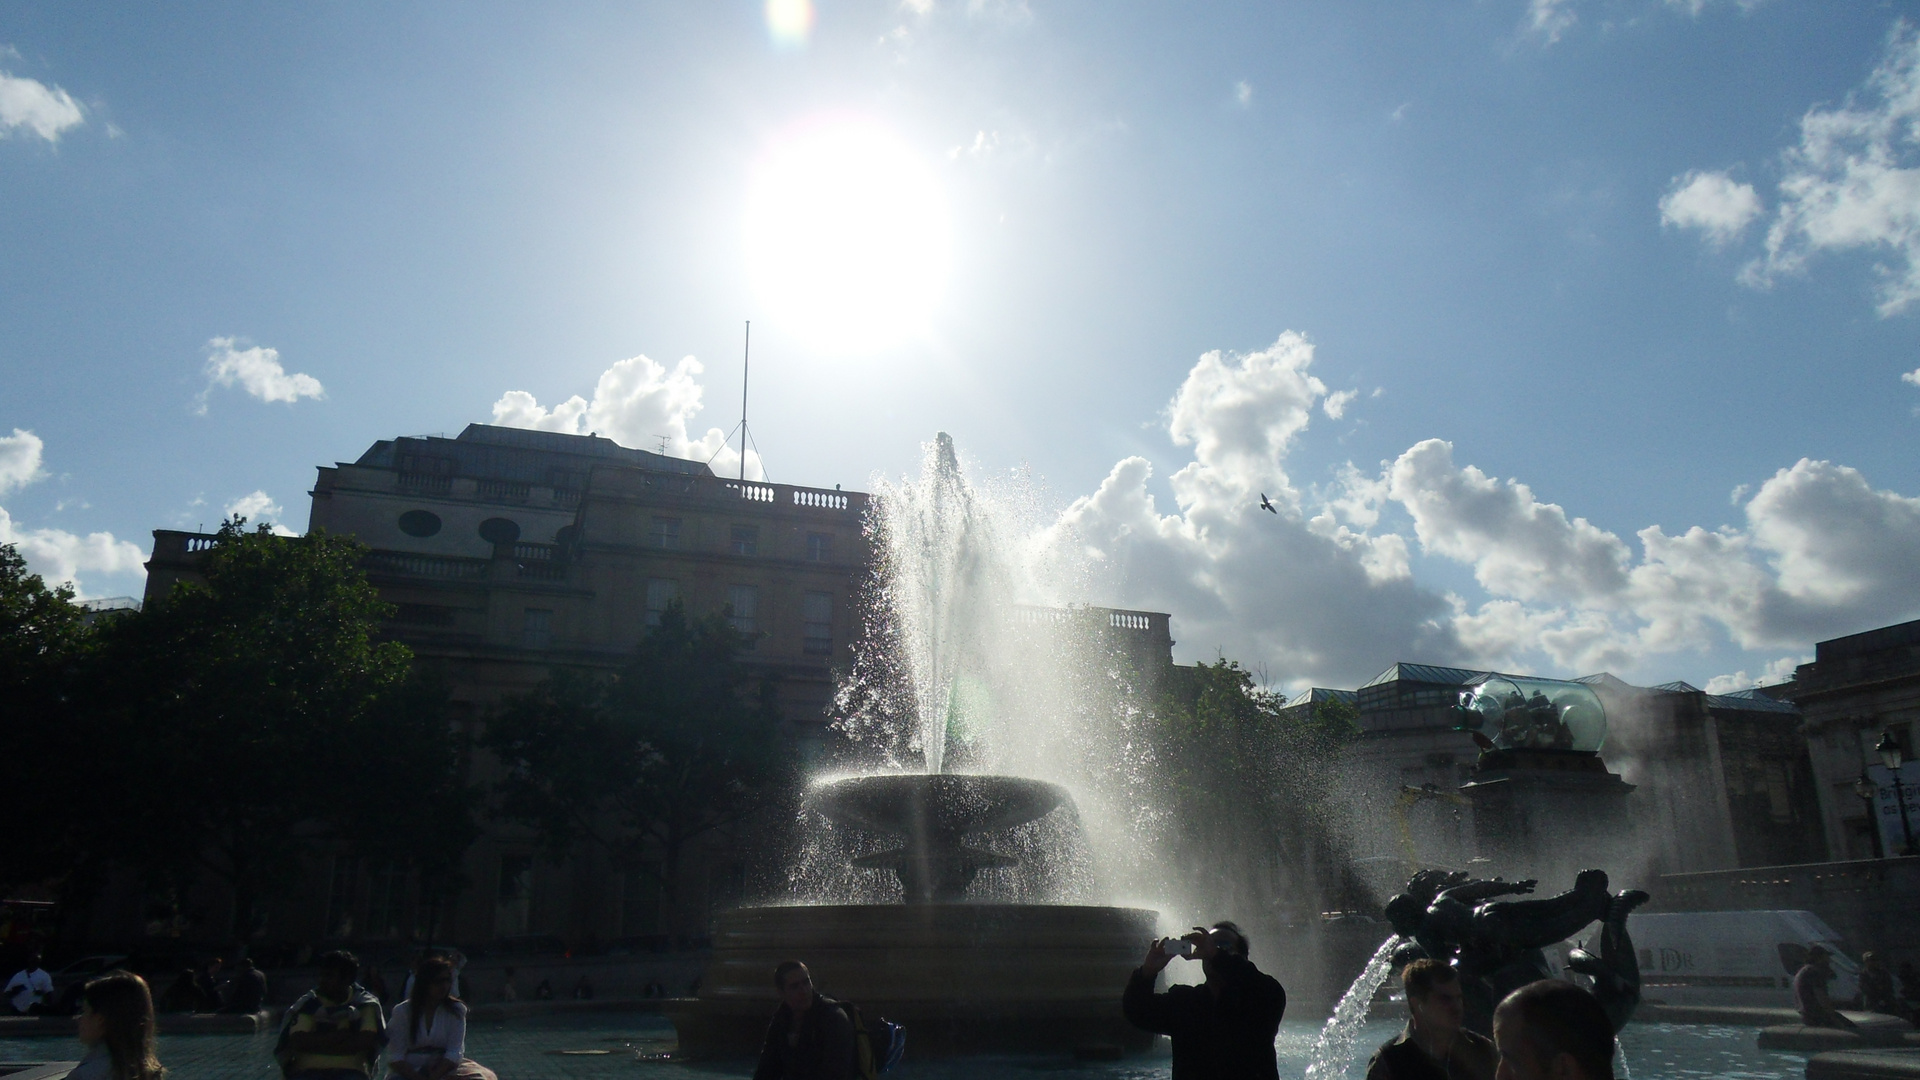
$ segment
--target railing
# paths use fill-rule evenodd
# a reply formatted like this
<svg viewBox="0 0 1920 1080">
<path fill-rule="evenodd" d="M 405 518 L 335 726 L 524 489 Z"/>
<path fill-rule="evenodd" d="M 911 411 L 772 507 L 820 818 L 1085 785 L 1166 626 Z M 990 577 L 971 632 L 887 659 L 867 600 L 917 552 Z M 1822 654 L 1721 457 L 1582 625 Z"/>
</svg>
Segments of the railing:
<svg viewBox="0 0 1920 1080">
<path fill-rule="evenodd" d="M 531 543 L 517 543 L 513 545 L 512 557 L 517 560 L 535 560 L 550 561 L 557 558 L 558 545 Z"/>
<path fill-rule="evenodd" d="M 516 564 L 516 576 L 522 580 L 561 581 L 565 580 L 567 573 L 567 567 L 565 563 L 550 561 L 536 561 L 520 562 Z"/>
<path fill-rule="evenodd" d="M 796 488 L 792 491 L 794 505 L 839 510 L 845 510 L 849 504 L 845 493 L 820 490 Z"/>
<path fill-rule="evenodd" d="M 207 551 L 213 548 L 218 541 L 217 537 L 208 535 L 193 535 L 185 538 L 185 552 L 190 553 L 197 553 Z"/>
<path fill-rule="evenodd" d="M 477 496 L 480 500 L 518 504 L 529 502 L 531 491 L 530 485 L 526 483 L 491 479 L 479 479 L 477 483 Z"/>
<path fill-rule="evenodd" d="M 439 495 L 450 495 L 452 488 L 452 477 L 447 475 L 401 472 L 397 474 L 396 486 L 400 491 L 415 493 Z"/>
<path fill-rule="evenodd" d="M 725 488 L 734 492 L 741 498 L 747 501 L 773 503 L 775 499 L 775 489 L 771 486 L 747 482 L 731 481 L 725 483 Z"/>
<path fill-rule="evenodd" d="M 576 490 L 555 488 L 552 492 L 551 502 L 556 506 L 569 507 L 576 506 L 580 500 L 580 492 Z"/>
<path fill-rule="evenodd" d="M 390 551 L 375 551 L 369 553 L 364 563 L 370 572 L 455 579 L 472 579 L 485 577 L 488 560 Z"/>
<path fill-rule="evenodd" d="M 1112 628 L 1135 630 L 1151 630 L 1153 621 L 1150 615 L 1143 613 L 1116 610 L 1109 612 L 1109 624 Z"/>
<path fill-rule="evenodd" d="M 1103 623 L 1111 629 L 1141 632 L 1150 632 L 1169 618 L 1159 613 L 1102 608 L 1093 606 L 1057 608 L 1020 605 L 1012 610 L 1016 621 L 1031 625 L 1062 625 L 1072 623 Z"/>
</svg>

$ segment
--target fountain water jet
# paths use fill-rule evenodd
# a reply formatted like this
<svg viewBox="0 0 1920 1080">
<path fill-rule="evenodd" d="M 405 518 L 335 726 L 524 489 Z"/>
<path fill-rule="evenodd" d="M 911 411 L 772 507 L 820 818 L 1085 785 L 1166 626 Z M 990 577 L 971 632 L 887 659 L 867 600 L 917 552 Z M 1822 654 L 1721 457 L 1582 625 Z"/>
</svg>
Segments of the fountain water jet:
<svg viewBox="0 0 1920 1080">
<path fill-rule="evenodd" d="M 958 758 L 973 766 L 1000 756 L 1025 769 L 1048 764 L 1034 741 L 997 746 L 992 735 L 1032 733 L 1041 717 L 1001 715 L 990 677 L 1036 659 L 1009 646 L 1018 604 L 1047 599 L 1021 593 L 994 516 L 964 481 L 950 437 L 940 434 L 921 482 L 882 492 L 874 504 L 883 516 L 880 594 L 895 656 L 856 657 L 855 670 L 897 670 L 911 684 L 913 743 L 925 772 L 891 772 L 824 781 L 810 791 L 811 808 L 836 825 L 888 837 L 900 846 L 851 860 L 855 866 L 897 875 L 904 903 L 751 907 L 720 914 L 714 929 L 714 955 L 695 1000 L 668 1005 L 685 1051 L 694 1055 L 747 1051 L 757 1045 L 776 1002 L 770 972 L 781 959 L 802 959 L 823 991 L 906 1025 L 916 1053 L 1071 1050 L 1086 1045 L 1143 1049 L 1154 1037 L 1130 1027 L 1120 1012 L 1119 995 L 1157 926 L 1156 911 L 1071 904 L 966 902 L 981 871 L 1015 867 L 1017 860 L 989 846 L 1013 829 L 1075 807 L 1068 788 L 1047 779 L 950 771 Z"/>
</svg>

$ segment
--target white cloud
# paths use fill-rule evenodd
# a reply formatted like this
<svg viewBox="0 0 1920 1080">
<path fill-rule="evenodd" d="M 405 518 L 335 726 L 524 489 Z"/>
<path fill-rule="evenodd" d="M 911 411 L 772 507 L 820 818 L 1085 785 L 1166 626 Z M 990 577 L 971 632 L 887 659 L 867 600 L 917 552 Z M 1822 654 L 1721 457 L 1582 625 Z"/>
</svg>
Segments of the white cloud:
<svg viewBox="0 0 1920 1080">
<path fill-rule="evenodd" d="M 1713 245 L 1724 245 L 1738 238 L 1763 210 L 1760 199 L 1752 186 L 1734 181 L 1726 173 L 1695 171 L 1675 178 L 1668 192 L 1659 202 L 1662 225 L 1701 229 Z"/>
<path fill-rule="evenodd" d="M 41 468 L 44 442 L 32 432 L 15 428 L 11 436 L 0 437 L 0 494 L 24 487 L 45 476 Z"/>
<path fill-rule="evenodd" d="M 1527 32 L 1542 38 L 1548 45 L 1556 42 L 1578 21 L 1572 0 L 1530 0 L 1524 25 Z"/>
<path fill-rule="evenodd" d="M 223 517 L 241 516 L 251 524 L 268 523 L 274 533 L 287 536 L 298 535 L 280 520 L 283 510 L 264 490 L 256 490 L 229 503 L 223 511 Z"/>
<path fill-rule="evenodd" d="M 0 138 L 23 131 L 50 142 L 57 142 L 62 133 L 84 123 L 84 113 L 80 105 L 62 88 L 49 86 L 30 78 L 14 76 L 0 70 Z"/>
<path fill-rule="evenodd" d="M 1346 389 L 1329 394 L 1322 403 L 1322 409 L 1330 419 L 1340 419 L 1344 416 L 1347 406 L 1360 395 L 1357 389 Z"/>
<path fill-rule="evenodd" d="M 1800 121 L 1800 143 L 1785 153 L 1778 209 L 1766 235 L 1765 254 L 1742 270 L 1741 281 L 1755 287 L 1768 287 L 1780 277 L 1804 273 L 1814 253 L 1862 250 L 1880 255 L 1879 312 L 1884 316 L 1900 313 L 1920 297 L 1920 62 L 1920 38 L 1903 22 L 1893 31 L 1885 55 L 1864 84 L 1837 108 L 1811 108 Z"/>
<path fill-rule="evenodd" d="M 1180 639 L 1194 655 L 1210 655 L 1217 648 L 1241 658 L 1270 664 L 1289 678 L 1352 685 L 1397 656 L 1459 656 L 1464 648 L 1445 621 L 1450 611 L 1445 598 L 1410 581 L 1404 537 L 1367 534 L 1384 492 L 1376 480 L 1352 470 L 1329 498 L 1307 511 L 1286 472 L 1286 456 L 1328 391 L 1309 371 L 1315 348 L 1301 335 L 1289 332 L 1265 350 L 1239 356 L 1210 351 L 1195 363 L 1167 410 L 1169 435 L 1193 457 L 1170 478 L 1176 505 L 1164 514 L 1149 488 L 1153 469 L 1138 456 L 1118 462 L 1096 491 L 1071 503 L 1055 526 L 1056 540 L 1090 551 L 1111 591 L 1102 601 L 1175 612 Z M 1280 513 L 1268 514 L 1257 507 L 1261 493 L 1271 496 Z"/>
<path fill-rule="evenodd" d="M 1250 106 L 1253 96 L 1253 88 L 1250 83 L 1244 80 L 1236 81 L 1234 89 L 1234 96 L 1237 103 L 1244 108 Z"/>
<path fill-rule="evenodd" d="M 1725 639 L 1747 650 L 1790 646 L 1920 615 L 1920 500 L 1872 488 L 1856 470 L 1806 458 L 1765 481 L 1745 506 L 1746 527 L 1692 528 L 1671 536 L 1655 525 L 1638 531 L 1639 558 L 1622 539 L 1533 496 L 1528 486 L 1453 464 L 1451 444 L 1430 439 L 1410 449 L 1387 468 L 1391 497 L 1409 511 L 1423 550 L 1469 565 L 1497 604 L 1455 624 L 1464 640 L 1484 648 L 1536 639 L 1541 649 L 1570 668 L 1590 667 L 1604 656 L 1627 658 L 1708 648 Z M 1509 608 L 1506 601 L 1553 607 Z"/>
<path fill-rule="evenodd" d="M 643 354 L 614 364 L 600 375 L 591 402 L 576 395 L 548 410 L 530 392 L 508 390 L 492 407 L 494 423 L 506 426 L 605 436 L 625 446 L 664 452 L 672 456 L 709 462 L 719 475 L 738 475 L 740 460 L 738 450 L 726 442 L 726 433 L 715 427 L 698 437 L 689 436 L 688 421 L 701 410 L 703 390 L 695 378 L 705 369 L 694 356 L 683 357 L 671 371 Z M 745 470 L 749 479 L 765 478 L 758 454 L 749 448 Z"/>
<path fill-rule="evenodd" d="M 1920 368 L 1917 368 L 1911 372 L 1903 373 L 1900 377 L 1902 381 L 1915 386 L 1920 387 Z"/>
<path fill-rule="evenodd" d="M 95 532 L 82 536 L 59 529 L 25 529 L 18 527 L 5 509 L 0 507 L 0 544 L 14 544 L 25 559 L 29 570 L 42 576 L 49 584 L 70 583 L 82 597 L 90 595 L 79 574 L 144 575 L 145 552 L 134 544 L 119 540 L 108 532 Z"/>
<path fill-rule="evenodd" d="M 1797 657 L 1791 656 L 1783 657 L 1770 661 L 1758 676 L 1750 676 L 1745 670 L 1713 676 L 1704 687 L 1706 693 L 1715 695 L 1726 694 L 1759 686 L 1773 686 L 1790 680 L 1794 677 L 1796 666 L 1813 660 L 1811 655 Z"/>
<path fill-rule="evenodd" d="M 215 386 L 230 387 L 237 383 L 250 395 L 262 401 L 293 403 L 302 398 L 324 399 L 324 389 L 318 380 L 307 374 L 286 372 L 275 348 L 257 346 L 244 349 L 236 348 L 236 339 L 231 337 L 215 337 L 208 342 L 209 355 L 205 365 L 208 387 L 199 397 L 199 412 L 205 413 L 207 396 Z"/>
</svg>

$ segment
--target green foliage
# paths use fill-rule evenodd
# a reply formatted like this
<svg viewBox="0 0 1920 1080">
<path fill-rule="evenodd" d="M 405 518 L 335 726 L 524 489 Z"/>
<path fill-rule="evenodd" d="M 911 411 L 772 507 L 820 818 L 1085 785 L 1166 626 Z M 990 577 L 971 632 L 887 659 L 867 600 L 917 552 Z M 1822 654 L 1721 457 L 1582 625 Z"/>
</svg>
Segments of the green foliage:
<svg viewBox="0 0 1920 1080">
<path fill-rule="evenodd" d="M 64 805 L 75 777 L 67 765 L 74 750 L 71 704 L 67 693 L 74 665 L 84 656 L 93 639 L 66 586 L 49 588 L 39 575 L 29 573 L 15 545 L 0 545 L 0 703 L 0 747 L 0 789 L 8 793 L 13 826 L 0 831 L 0 889 L 58 874 L 71 863 L 69 821 Z"/>
<path fill-rule="evenodd" d="M 581 841 L 600 845 L 630 872 L 656 867 L 671 902 L 680 858 L 692 841 L 756 812 L 785 790 L 790 758 L 780 739 L 772 683 L 751 673 L 739 655 L 747 640 L 718 616 L 691 621 L 676 601 L 645 636 L 632 659 L 611 679 L 558 670 L 526 696 L 512 700 L 489 723 L 483 743 L 499 757 L 506 775 L 497 787 L 501 816 L 532 826 L 556 857 Z"/>
<path fill-rule="evenodd" d="M 431 822 L 433 837 L 410 837 L 459 853 L 471 838 L 471 818 L 459 786 L 458 748 L 446 716 L 444 691 L 408 677 L 412 658 L 405 645 L 379 640 L 380 620 L 390 612 L 358 565 L 366 549 L 351 539 L 323 534 L 281 537 L 236 518 L 224 523 L 199 568 L 205 582 L 182 582 L 163 600 L 104 626 L 85 691 L 90 741 L 92 846 L 144 871 L 148 879 L 182 884 L 206 870 L 229 883 L 235 896 L 235 930 L 250 930 L 255 900 L 281 893 L 297 880 L 303 858 L 341 845 L 385 852 L 404 823 L 370 812 L 373 803 L 412 807 L 415 822 Z"/>
<path fill-rule="evenodd" d="M 1167 838 L 1192 874 L 1207 874 L 1221 885 L 1220 893 L 1259 922 L 1259 906 L 1291 904 L 1296 911 L 1316 910 L 1321 896 L 1277 896 L 1282 890 L 1338 890 L 1342 884 L 1315 868 L 1335 865 L 1330 856 L 1336 844 L 1327 809 L 1344 747 L 1358 735 L 1357 711 L 1340 701 L 1320 701 L 1312 710 L 1288 709 L 1282 696 L 1256 687 L 1251 672 L 1224 658 L 1214 663 L 1175 668 L 1165 699 L 1154 713 L 1153 752 L 1165 784 L 1166 819 L 1174 835 Z"/>
</svg>

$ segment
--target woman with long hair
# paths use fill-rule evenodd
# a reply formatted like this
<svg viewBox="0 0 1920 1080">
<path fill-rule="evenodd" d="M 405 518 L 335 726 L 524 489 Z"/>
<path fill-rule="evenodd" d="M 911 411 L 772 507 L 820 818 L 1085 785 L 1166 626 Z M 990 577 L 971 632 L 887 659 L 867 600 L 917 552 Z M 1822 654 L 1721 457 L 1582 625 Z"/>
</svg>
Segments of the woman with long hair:
<svg viewBox="0 0 1920 1080">
<path fill-rule="evenodd" d="M 444 956 L 428 955 L 417 963 L 409 996 L 394 1007 L 388 1027 L 388 1064 L 390 1072 L 406 1080 L 498 1080 L 492 1071 L 465 1057 L 466 1007 L 453 993 L 454 965 Z"/>
<path fill-rule="evenodd" d="M 81 993 L 81 1011 L 78 1022 L 79 1039 L 89 1048 L 87 1054 L 69 1076 L 69 1080 L 164 1080 L 166 1073 L 156 1054 L 155 1010 L 149 987 L 139 975 L 118 969 L 87 982 Z"/>
</svg>

